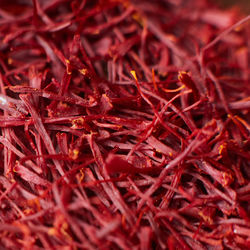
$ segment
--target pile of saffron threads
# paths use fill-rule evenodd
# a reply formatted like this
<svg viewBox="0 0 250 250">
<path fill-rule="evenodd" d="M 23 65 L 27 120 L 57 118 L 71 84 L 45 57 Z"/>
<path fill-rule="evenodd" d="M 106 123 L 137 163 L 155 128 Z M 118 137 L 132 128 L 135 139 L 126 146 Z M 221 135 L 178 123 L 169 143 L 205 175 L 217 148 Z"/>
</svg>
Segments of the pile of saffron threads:
<svg viewBox="0 0 250 250">
<path fill-rule="evenodd" d="M 249 82 L 250 68 L 250 16 L 242 17 L 236 9 L 220 10 L 204 0 L 127 0 L 2 0 L 0 4 L 0 209 L 0 249 L 23 249 L 27 250 L 50 249 L 72 250 L 77 249 L 171 249 L 250 249 L 250 86 Z"/>
</svg>

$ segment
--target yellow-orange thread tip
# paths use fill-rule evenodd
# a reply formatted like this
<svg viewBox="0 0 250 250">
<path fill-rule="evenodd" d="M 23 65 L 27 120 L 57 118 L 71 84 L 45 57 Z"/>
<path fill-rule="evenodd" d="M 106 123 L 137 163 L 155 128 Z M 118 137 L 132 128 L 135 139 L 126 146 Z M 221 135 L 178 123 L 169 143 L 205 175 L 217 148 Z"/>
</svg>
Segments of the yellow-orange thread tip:
<svg viewBox="0 0 250 250">
<path fill-rule="evenodd" d="M 79 71 L 82 75 L 86 75 L 87 73 L 87 69 L 83 68 L 84 69 L 79 69 Z"/>
<path fill-rule="evenodd" d="M 138 80 L 136 74 L 137 73 L 133 70 L 130 71 L 130 72 L 132 76 L 133 76 L 136 81 Z"/>
</svg>

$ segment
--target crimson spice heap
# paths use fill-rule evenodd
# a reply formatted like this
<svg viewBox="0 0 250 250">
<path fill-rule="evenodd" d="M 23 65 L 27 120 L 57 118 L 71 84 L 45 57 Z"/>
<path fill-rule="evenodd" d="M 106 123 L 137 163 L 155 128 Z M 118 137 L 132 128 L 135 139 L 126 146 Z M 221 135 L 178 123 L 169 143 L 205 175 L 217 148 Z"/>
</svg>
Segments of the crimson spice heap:
<svg viewBox="0 0 250 250">
<path fill-rule="evenodd" d="M 249 139 L 250 123 L 250 86 L 249 82 L 250 44 L 249 16 L 243 18 L 235 9 L 222 11 L 212 6 L 205 0 L 135 0 L 128 1 L 110 0 L 16 0 L 8 1 L 2 0 L 0 7 L 0 170 L 0 243 L 1 249 L 171 249 L 250 249 L 250 143 Z"/>
</svg>

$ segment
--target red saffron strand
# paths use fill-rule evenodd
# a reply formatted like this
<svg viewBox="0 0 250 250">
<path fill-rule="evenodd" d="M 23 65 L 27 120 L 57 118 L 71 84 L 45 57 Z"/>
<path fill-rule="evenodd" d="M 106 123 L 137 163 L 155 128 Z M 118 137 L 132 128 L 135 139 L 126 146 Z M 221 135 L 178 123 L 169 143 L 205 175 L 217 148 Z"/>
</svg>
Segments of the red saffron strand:
<svg viewBox="0 0 250 250">
<path fill-rule="evenodd" d="M 4 249 L 217 249 L 249 249 L 250 217 L 250 159 L 249 146 L 250 142 L 249 27 L 250 15 L 244 17 L 236 8 L 221 10 L 208 0 L 193 1 L 151 0 L 122 1 L 118 0 L 74 0 L 70 1 L 52 0 L 2 0 L 0 6 L 0 217 L 0 246 Z"/>
</svg>

